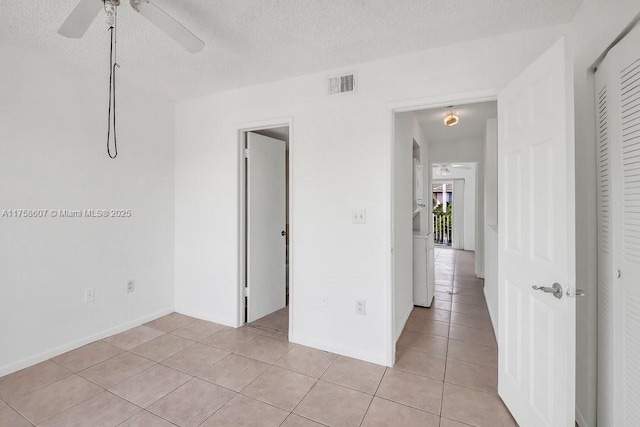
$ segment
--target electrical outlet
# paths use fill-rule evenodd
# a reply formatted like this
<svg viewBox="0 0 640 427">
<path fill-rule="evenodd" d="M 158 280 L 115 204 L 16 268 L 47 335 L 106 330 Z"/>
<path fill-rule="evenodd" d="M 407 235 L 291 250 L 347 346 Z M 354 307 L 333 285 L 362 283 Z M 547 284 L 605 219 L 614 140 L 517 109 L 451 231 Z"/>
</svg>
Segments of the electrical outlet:
<svg viewBox="0 0 640 427">
<path fill-rule="evenodd" d="M 128 293 L 134 292 L 135 288 L 135 286 L 134 279 L 130 279 L 127 281 L 127 285 L 126 289 Z"/>
<path fill-rule="evenodd" d="M 357 224 L 366 224 L 366 209 L 354 209 L 353 212 L 352 219 L 352 223 Z"/>
<path fill-rule="evenodd" d="M 86 303 L 90 303 L 95 301 L 95 288 L 89 288 L 85 289 L 85 298 L 84 302 Z"/>
<path fill-rule="evenodd" d="M 325 295 L 321 297 L 321 301 L 320 302 L 322 307 L 327 307 L 328 305 L 328 297 L 329 296 Z"/>
<path fill-rule="evenodd" d="M 356 314 L 361 315 L 366 315 L 366 300 L 361 299 L 357 299 L 359 300 L 356 300 Z"/>
</svg>

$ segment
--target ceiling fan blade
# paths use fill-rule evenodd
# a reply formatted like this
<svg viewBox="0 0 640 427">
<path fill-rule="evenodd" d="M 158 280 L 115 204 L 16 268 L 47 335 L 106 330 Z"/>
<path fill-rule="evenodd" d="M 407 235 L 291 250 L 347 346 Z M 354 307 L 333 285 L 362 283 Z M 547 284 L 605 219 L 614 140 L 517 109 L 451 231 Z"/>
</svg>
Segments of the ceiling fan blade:
<svg viewBox="0 0 640 427">
<path fill-rule="evenodd" d="M 59 29 L 57 34 L 70 38 L 81 38 L 98 15 L 100 11 L 104 6 L 103 2 L 99 0 L 81 0 L 75 7 Z"/>
<path fill-rule="evenodd" d="M 201 51 L 205 43 L 201 40 L 173 18 L 161 9 L 153 4 L 148 0 L 131 0 L 131 6 L 143 16 L 163 31 L 188 51 L 194 53 Z"/>
</svg>

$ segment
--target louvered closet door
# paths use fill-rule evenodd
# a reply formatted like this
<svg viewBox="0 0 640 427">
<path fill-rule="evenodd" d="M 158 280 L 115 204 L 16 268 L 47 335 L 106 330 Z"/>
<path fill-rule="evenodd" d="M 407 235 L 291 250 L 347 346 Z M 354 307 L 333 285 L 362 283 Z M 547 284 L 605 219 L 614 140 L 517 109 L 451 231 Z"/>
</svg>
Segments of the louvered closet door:
<svg viewBox="0 0 640 427">
<path fill-rule="evenodd" d="M 600 170 L 600 228 L 599 339 L 599 426 L 640 426 L 640 27 L 636 27 L 610 51 L 598 72 L 597 81 L 602 87 L 606 87 L 606 118 L 607 126 L 606 139 L 599 136 L 599 150 L 608 145 L 608 160 L 600 160 L 600 169 L 609 170 L 610 182 L 606 182 L 606 175 Z"/>
<path fill-rule="evenodd" d="M 598 344 L 598 426 L 615 426 L 616 412 L 614 358 L 615 360 L 615 331 L 614 327 L 615 297 L 612 239 L 613 229 L 612 219 L 613 187 L 611 142 L 614 138 L 610 117 L 615 115 L 615 103 L 612 103 L 612 91 L 609 83 L 611 72 L 611 57 L 607 57 L 599 67 L 596 73 L 596 96 L 595 100 L 596 114 L 597 162 L 598 192 Z"/>
<path fill-rule="evenodd" d="M 637 28 L 620 42 L 615 53 L 620 56 L 621 67 L 616 76 L 618 81 L 620 113 L 622 180 L 622 206 L 615 206 L 621 213 L 621 221 L 623 236 L 621 253 L 617 261 L 621 272 L 622 306 L 623 317 L 622 321 L 623 375 L 623 420 L 625 426 L 640 426 L 640 28 Z"/>
</svg>

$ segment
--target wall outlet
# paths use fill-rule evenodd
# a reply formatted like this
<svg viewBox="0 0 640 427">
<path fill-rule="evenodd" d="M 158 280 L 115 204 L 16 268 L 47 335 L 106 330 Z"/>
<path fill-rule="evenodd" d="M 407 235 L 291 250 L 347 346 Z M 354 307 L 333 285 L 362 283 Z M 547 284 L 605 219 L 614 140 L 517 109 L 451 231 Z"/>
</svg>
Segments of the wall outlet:
<svg viewBox="0 0 640 427">
<path fill-rule="evenodd" d="M 130 279 L 127 281 L 127 285 L 126 289 L 128 293 L 134 292 L 135 288 L 135 286 L 134 279 Z"/>
<path fill-rule="evenodd" d="M 366 224 L 366 209 L 354 209 L 353 212 L 352 219 L 352 223 L 357 224 Z"/>
<path fill-rule="evenodd" d="M 320 303 L 322 307 L 327 307 L 328 305 L 328 297 L 329 296 L 325 295 L 321 297 Z"/>
<path fill-rule="evenodd" d="M 356 314 L 361 315 L 366 315 L 366 300 L 361 299 L 357 299 L 359 300 L 356 300 Z"/>
<path fill-rule="evenodd" d="M 90 303 L 95 301 L 95 288 L 89 288 L 85 289 L 85 298 L 84 302 L 86 303 Z"/>
</svg>

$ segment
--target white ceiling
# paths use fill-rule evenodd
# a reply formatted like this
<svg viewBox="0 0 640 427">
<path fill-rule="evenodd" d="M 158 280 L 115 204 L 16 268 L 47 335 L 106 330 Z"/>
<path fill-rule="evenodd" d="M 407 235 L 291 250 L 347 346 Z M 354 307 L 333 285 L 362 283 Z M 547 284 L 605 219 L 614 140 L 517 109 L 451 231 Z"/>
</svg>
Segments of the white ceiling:
<svg viewBox="0 0 640 427">
<path fill-rule="evenodd" d="M 442 142 L 463 141 L 484 138 L 486 123 L 487 118 L 497 118 L 497 104 L 494 100 L 490 102 L 486 102 L 454 106 L 452 110 L 459 116 L 459 122 L 457 125 L 450 127 L 444 125 L 443 121 L 448 112 L 447 108 L 440 108 L 417 111 L 416 115 L 429 141 Z"/>
<path fill-rule="evenodd" d="M 158 5 L 188 27 L 206 43 L 205 50 L 197 54 L 189 54 L 129 7 L 129 0 L 123 0 L 119 12 L 118 51 L 121 77 L 149 90 L 177 99 L 280 79 L 445 45 L 512 32 L 569 22 L 583 0 L 459 0 L 455 1 L 421 0 L 152 0 Z M 104 73 L 108 70 L 108 40 L 102 18 L 97 19 L 84 37 L 78 40 L 66 39 L 55 33 L 78 0 L 0 0 L 0 40 L 44 50 L 88 69 Z"/>
</svg>

